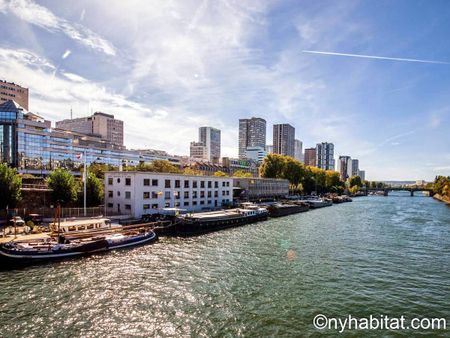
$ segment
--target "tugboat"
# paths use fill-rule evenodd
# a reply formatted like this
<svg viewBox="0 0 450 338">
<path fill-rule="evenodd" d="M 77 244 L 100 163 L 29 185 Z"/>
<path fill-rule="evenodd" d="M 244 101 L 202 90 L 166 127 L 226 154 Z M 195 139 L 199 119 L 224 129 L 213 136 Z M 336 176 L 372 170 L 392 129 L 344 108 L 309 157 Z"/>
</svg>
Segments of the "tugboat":
<svg viewBox="0 0 450 338">
<path fill-rule="evenodd" d="M 183 215 L 178 216 L 179 222 L 172 227 L 170 235 L 181 236 L 190 236 L 203 234 L 223 229 L 240 226 L 265 220 L 268 218 L 268 210 L 252 204 L 245 203 L 241 208 L 230 209 L 224 210 Z"/>
<path fill-rule="evenodd" d="M 291 203 L 278 203 L 268 206 L 269 216 L 272 217 L 280 217 L 298 213 L 308 211 L 310 207 L 308 203 L 300 202 L 293 202 Z"/>
</svg>

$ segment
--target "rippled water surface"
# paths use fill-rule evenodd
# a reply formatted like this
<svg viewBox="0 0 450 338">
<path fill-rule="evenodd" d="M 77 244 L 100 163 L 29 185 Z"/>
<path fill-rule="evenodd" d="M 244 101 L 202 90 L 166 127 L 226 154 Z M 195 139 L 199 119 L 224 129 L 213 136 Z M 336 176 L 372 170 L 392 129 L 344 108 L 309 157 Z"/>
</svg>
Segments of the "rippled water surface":
<svg viewBox="0 0 450 338">
<path fill-rule="evenodd" d="M 450 207 L 427 197 L 412 197 L 408 195 L 358 198 L 353 202 L 189 239 L 162 239 L 156 244 L 79 259 L 10 271 L 0 271 L 0 336 L 74 336 L 97 337 L 147 336 L 264 337 L 272 336 L 293 337 L 326 335 L 336 336 L 338 331 L 319 331 L 312 326 L 312 319 L 319 313 L 332 317 L 381 315 L 415 317 L 446 317 L 450 321 Z M 434 336 L 450 336 L 449 329 L 434 332 L 352 331 L 343 336 L 416 336 L 422 333 Z"/>
</svg>

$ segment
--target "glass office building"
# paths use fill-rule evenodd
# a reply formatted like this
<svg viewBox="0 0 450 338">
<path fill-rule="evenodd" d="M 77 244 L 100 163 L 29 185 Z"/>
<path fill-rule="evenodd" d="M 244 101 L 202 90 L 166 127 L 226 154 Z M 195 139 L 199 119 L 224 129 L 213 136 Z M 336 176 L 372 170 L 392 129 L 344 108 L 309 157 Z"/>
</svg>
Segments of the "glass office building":
<svg viewBox="0 0 450 338">
<path fill-rule="evenodd" d="M 111 143 L 93 135 L 87 135 L 51 127 L 51 122 L 36 114 L 27 111 L 15 102 L 10 100 L 0 105 L 0 160 L 16 167 L 21 173 L 44 174 L 57 168 L 65 168 L 70 170 L 77 171 L 82 167 L 85 160 L 87 164 L 95 162 L 109 164 L 116 166 L 123 165 L 135 166 L 141 162 L 148 163 L 158 159 L 168 160 L 174 164 L 179 164 L 178 158 L 148 150 L 128 150 L 122 146 Z"/>
</svg>

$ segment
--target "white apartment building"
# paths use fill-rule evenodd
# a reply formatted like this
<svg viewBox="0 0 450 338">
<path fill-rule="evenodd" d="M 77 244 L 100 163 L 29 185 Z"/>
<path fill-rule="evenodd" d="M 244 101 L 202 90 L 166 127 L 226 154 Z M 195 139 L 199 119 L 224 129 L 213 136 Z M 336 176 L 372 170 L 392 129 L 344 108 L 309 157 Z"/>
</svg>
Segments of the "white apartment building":
<svg viewBox="0 0 450 338">
<path fill-rule="evenodd" d="M 177 208 L 184 209 L 190 212 L 196 212 L 218 208 L 231 203 L 233 198 L 233 179 L 225 177 L 203 176 L 194 176 L 179 174 L 148 172 L 105 172 L 105 205 L 107 214 L 117 213 L 129 214 L 133 217 L 138 218 L 145 214 L 159 213 L 163 208 Z"/>
</svg>

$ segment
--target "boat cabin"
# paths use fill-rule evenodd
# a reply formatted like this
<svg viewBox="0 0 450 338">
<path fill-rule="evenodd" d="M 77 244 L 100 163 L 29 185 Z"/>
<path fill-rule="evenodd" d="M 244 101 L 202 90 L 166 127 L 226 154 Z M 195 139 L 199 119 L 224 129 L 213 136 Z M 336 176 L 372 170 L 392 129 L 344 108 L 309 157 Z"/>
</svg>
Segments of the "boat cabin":
<svg viewBox="0 0 450 338">
<path fill-rule="evenodd" d="M 91 219 L 68 221 L 64 221 L 60 223 L 60 231 L 63 233 L 68 233 L 89 231 L 105 229 L 110 229 L 110 228 L 119 226 L 121 225 L 112 225 L 110 219 L 104 218 L 99 218 L 97 219 Z M 56 222 L 50 224 L 50 229 L 55 232 L 59 231 L 58 230 L 58 223 Z"/>
</svg>

